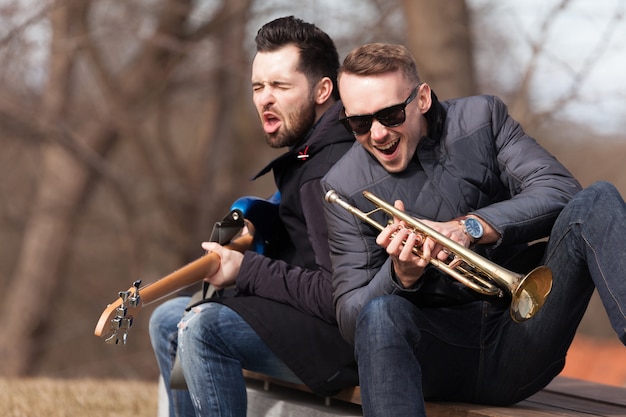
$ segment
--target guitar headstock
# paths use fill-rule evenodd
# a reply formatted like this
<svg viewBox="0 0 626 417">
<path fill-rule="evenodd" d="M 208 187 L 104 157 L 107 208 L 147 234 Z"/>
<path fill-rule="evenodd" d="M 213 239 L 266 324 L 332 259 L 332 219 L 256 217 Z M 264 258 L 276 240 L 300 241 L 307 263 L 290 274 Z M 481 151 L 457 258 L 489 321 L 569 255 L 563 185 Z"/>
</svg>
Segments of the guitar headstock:
<svg viewBox="0 0 626 417">
<path fill-rule="evenodd" d="M 220 257 L 215 253 L 208 253 L 198 259 L 193 261 L 162 278 L 156 281 L 139 288 L 141 281 L 135 281 L 132 287 L 125 291 L 119 292 L 119 298 L 108 306 L 103 312 L 96 326 L 94 333 L 97 337 L 104 337 L 106 343 L 113 344 L 126 343 L 128 332 L 133 323 L 133 319 L 142 307 L 171 295 L 177 291 L 195 284 L 216 273 L 220 263 Z M 222 221 L 215 224 L 211 238 L 229 249 L 238 251 L 242 253 L 251 248 L 254 236 L 248 233 L 235 238 L 245 226 L 243 210 L 233 207 L 230 212 Z M 251 209 L 262 203 L 254 201 L 250 201 L 247 206 Z M 272 205 L 277 212 L 277 204 Z"/>
<path fill-rule="evenodd" d="M 126 344 L 128 332 L 133 323 L 133 312 L 140 306 L 141 302 L 139 288 L 142 280 L 138 280 L 133 283 L 133 286 L 126 291 L 120 291 L 118 300 L 113 303 L 109 304 L 102 314 L 95 329 L 94 334 L 99 337 L 104 336 L 106 344 L 119 344 L 121 339 L 122 344 Z M 105 330 L 108 324 L 109 328 Z"/>
</svg>

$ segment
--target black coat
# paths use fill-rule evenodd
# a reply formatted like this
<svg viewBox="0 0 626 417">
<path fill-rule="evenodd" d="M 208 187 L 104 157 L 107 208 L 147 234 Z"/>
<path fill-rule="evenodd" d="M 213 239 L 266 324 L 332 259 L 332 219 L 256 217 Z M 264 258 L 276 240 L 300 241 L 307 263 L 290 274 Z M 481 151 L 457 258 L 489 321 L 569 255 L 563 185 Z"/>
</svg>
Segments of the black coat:
<svg viewBox="0 0 626 417">
<path fill-rule="evenodd" d="M 298 145 L 273 161 L 254 178 L 256 178 L 272 170 L 280 194 L 279 214 L 286 231 L 286 238 L 282 242 L 276 259 L 253 252 L 246 252 L 236 283 L 235 296 L 221 298 L 216 301 L 229 306 L 245 319 L 266 343 L 310 389 L 321 395 L 328 395 L 341 388 L 358 384 L 353 356 L 353 347 L 341 337 L 337 325 L 332 297 L 331 268 L 320 179 L 351 146 L 355 139 L 337 122 L 342 103 L 336 103 L 320 119 L 306 138 Z"/>
</svg>

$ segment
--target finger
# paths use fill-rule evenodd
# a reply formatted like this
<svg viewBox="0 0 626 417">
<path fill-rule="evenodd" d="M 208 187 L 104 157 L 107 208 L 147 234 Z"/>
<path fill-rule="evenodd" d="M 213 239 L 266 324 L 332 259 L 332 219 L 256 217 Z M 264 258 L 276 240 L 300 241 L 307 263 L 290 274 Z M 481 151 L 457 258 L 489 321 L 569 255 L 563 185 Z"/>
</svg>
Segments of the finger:
<svg viewBox="0 0 626 417">
<path fill-rule="evenodd" d="M 424 241 L 424 235 L 416 233 L 416 240 L 415 244 L 417 247 L 421 247 L 423 245 Z"/>
<path fill-rule="evenodd" d="M 379 234 L 376 239 L 376 243 L 380 246 L 384 248 L 386 248 L 392 238 L 393 233 L 397 230 L 397 227 L 393 225 L 387 225 Z"/>
<path fill-rule="evenodd" d="M 431 257 L 432 241 L 428 238 L 427 237 L 422 246 L 422 253 L 423 257 L 427 259 Z"/>
<path fill-rule="evenodd" d="M 394 203 L 394 208 L 398 209 L 400 211 L 404 212 L 405 208 L 403 201 L 399 200 L 395 200 Z M 394 216 L 393 221 L 394 224 L 402 225 L 405 226 L 405 223 L 399 219 Z"/>
<path fill-rule="evenodd" d="M 401 227 L 396 229 L 387 248 L 387 253 L 399 255 L 402 251 L 404 247 L 404 243 L 407 238 L 408 232 L 406 228 Z"/>
<path fill-rule="evenodd" d="M 214 283 L 212 277 L 206 277 L 202 280 L 205 282 L 212 285 L 217 292 L 223 288 L 221 285 Z"/>
<path fill-rule="evenodd" d="M 445 260 L 448 258 L 448 254 L 443 246 L 437 242 L 434 242 L 431 248 L 430 254 L 432 258 L 435 258 L 439 260 Z"/>
<path fill-rule="evenodd" d="M 404 262 L 412 260 L 414 256 L 413 252 L 416 242 L 417 237 L 415 233 L 411 232 L 406 235 L 406 239 L 404 241 L 403 246 L 399 255 L 399 259 Z"/>
<path fill-rule="evenodd" d="M 448 261 L 452 257 L 452 253 L 446 248 L 444 247 L 440 247 L 440 249 L 438 253 L 437 254 L 437 259 L 441 260 L 442 261 Z"/>
<path fill-rule="evenodd" d="M 241 232 L 241 234 L 242 236 L 250 234 L 254 234 L 254 226 L 249 220 L 245 219 L 244 220 L 244 226 Z"/>
<path fill-rule="evenodd" d="M 215 242 L 202 242 L 201 247 L 208 252 L 216 252 L 219 254 L 221 250 L 222 246 Z"/>
</svg>

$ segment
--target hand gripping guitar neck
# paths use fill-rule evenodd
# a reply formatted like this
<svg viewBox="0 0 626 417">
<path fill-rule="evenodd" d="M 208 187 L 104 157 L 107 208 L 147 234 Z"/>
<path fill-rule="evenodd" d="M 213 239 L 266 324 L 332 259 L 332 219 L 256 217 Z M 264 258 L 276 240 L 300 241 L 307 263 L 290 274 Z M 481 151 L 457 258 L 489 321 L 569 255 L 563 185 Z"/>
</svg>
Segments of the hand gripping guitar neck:
<svg viewBox="0 0 626 417">
<path fill-rule="evenodd" d="M 214 253 L 209 253 L 164 277 L 150 284 L 140 287 L 142 280 L 136 280 L 128 290 L 119 292 L 119 298 L 108 306 L 101 315 L 93 333 L 98 337 L 103 337 L 108 344 L 126 343 L 129 330 L 133 323 L 134 318 L 141 308 L 203 280 L 207 276 L 212 275 L 219 269 L 220 257 Z M 262 227 L 255 227 L 255 235 L 247 234 L 234 239 L 241 231 L 245 224 L 244 218 L 259 225 L 269 219 L 274 226 L 278 215 L 278 196 L 270 200 L 253 197 L 244 197 L 237 200 L 233 205 L 230 212 L 223 220 L 215 223 L 210 239 L 219 243 L 232 250 L 243 252 L 249 249 L 259 252 L 263 252 L 263 243 L 269 240 L 262 235 L 266 228 Z"/>
</svg>

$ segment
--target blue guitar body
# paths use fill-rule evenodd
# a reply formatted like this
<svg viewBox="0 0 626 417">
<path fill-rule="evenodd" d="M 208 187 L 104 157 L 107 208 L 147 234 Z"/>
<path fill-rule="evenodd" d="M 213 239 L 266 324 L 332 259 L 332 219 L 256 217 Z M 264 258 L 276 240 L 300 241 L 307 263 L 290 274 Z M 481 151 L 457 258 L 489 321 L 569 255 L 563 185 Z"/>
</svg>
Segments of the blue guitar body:
<svg viewBox="0 0 626 417">
<path fill-rule="evenodd" d="M 251 250 L 269 257 L 273 257 L 280 249 L 283 244 L 289 241 L 286 231 L 279 215 L 280 192 L 276 191 L 271 197 L 267 199 L 251 196 L 245 196 L 238 199 L 231 205 L 231 210 L 238 210 L 243 214 L 244 218 L 250 221 L 254 227 L 254 235 Z"/>
</svg>

